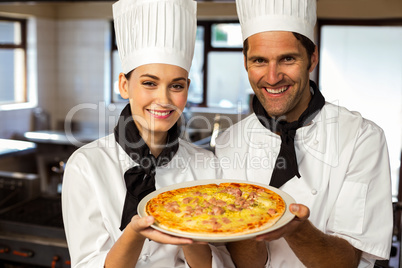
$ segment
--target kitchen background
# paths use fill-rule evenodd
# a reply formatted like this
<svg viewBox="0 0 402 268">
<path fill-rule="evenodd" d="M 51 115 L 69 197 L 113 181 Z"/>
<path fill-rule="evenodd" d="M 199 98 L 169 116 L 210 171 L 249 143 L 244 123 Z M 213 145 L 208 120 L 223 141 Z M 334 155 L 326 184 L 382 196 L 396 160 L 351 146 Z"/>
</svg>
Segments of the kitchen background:
<svg viewBox="0 0 402 268">
<path fill-rule="evenodd" d="M 26 50 L 27 74 L 26 84 L 27 100 L 18 103 L 0 102 L 0 145 L 6 153 L 0 159 L 0 171 L 38 175 L 39 184 L 32 184 L 42 193 L 58 193 L 58 185 L 64 162 L 75 148 L 93 139 L 110 133 L 124 104 L 113 94 L 113 74 L 119 71 L 115 51 L 113 55 L 112 1 L 1 1 L 0 6 L 0 18 L 27 18 L 27 46 Z M 376 122 L 385 130 L 390 150 L 393 178 L 393 193 L 397 201 L 402 137 L 402 0 L 318 0 L 317 42 L 320 47 L 320 66 L 311 78 L 317 81 L 328 100 L 362 112 L 364 116 Z M 226 24 L 226 35 L 238 37 L 239 31 L 235 24 L 237 19 L 234 1 L 198 1 L 198 16 L 200 23 L 196 55 L 193 63 L 192 76 L 193 86 L 191 98 L 193 105 L 186 110 L 187 136 L 190 140 L 212 149 L 213 136 L 249 113 L 248 103 L 251 92 L 242 63 L 241 42 L 231 44 L 229 38 L 224 45 L 210 45 L 209 30 L 210 25 Z M 5 186 L 7 180 L 0 181 L 0 212 L 4 205 L 3 199 L 10 190 Z M 23 154 L 10 154 L 9 148 L 24 148 L 28 150 Z M 14 90 L 3 86 L 0 80 L 0 94 Z M 21 140 L 35 143 L 14 144 L 10 140 Z M 238 62 L 219 66 L 229 58 Z M 2 255 L 1 226 L 0 221 L 0 264 Z M 0 62 L 0 70 L 5 71 L 4 62 Z M 30 265 L 44 265 L 39 261 Z M 209 75 L 206 80 L 203 74 Z"/>
</svg>

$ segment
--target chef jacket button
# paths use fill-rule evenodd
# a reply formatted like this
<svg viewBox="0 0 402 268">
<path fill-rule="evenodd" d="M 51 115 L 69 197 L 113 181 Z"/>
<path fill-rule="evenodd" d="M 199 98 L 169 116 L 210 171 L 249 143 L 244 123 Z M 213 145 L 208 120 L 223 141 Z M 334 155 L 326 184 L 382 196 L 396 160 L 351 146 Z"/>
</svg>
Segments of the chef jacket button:
<svg viewBox="0 0 402 268">
<path fill-rule="evenodd" d="M 316 189 L 312 189 L 311 192 L 312 195 L 316 195 L 317 194 L 317 190 Z"/>
<path fill-rule="evenodd" d="M 314 144 L 316 145 L 320 142 L 318 140 L 314 140 Z"/>
<path fill-rule="evenodd" d="M 147 261 L 148 257 L 147 255 L 142 255 L 141 258 L 142 261 Z"/>
</svg>

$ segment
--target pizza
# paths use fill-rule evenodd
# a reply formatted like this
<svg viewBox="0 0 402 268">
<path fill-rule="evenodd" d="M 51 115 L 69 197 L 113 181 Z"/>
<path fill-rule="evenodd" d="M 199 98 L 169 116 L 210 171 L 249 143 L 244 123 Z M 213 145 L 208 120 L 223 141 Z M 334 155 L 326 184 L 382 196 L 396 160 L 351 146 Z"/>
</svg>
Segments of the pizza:
<svg viewBox="0 0 402 268">
<path fill-rule="evenodd" d="M 282 216 L 286 209 L 286 205 L 282 197 L 274 191 L 261 186 L 245 183 L 237 183 L 229 182 L 227 183 L 198 185 L 166 191 L 159 194 L 148 201 L 145 207 L 146 213 L 154 217 L 155 221 L 155 225 L 165 230 L 178 233 L 216 237 L 217 236 L 230 236 L 247 234 L 267 229 L 275 224 Z"/>
</svg>

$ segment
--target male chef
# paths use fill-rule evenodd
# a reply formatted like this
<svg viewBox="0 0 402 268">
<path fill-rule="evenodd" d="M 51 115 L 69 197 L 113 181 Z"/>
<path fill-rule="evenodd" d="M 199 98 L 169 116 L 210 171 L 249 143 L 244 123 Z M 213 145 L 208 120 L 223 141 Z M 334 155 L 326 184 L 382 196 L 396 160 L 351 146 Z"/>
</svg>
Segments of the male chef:
<svg viewBox="0 0 402 268">
<path fill-rule="evenodd" d="M 360 267 L 373 267 L 376 259 L 388 259 L 390 250 L 392 234 L 392 211 L 390 169 L 386 142 L 383 130 L 374 123 L 363 118 L 360 114 L 326 102 L 317 85 L 308 78 L 318 64 L 318 51 L 314 41 L 314 28 L 316 20 L 316 0 L 236 0 L 237 10 L 241 26 L 244 43 L 244 65 L 248 75 L 250 84 L 255 94 L 252 104 L 254 113 L 226 130 L 217 140 L 216 153 L 220 161 L 225 179 L 239 179 L 268 184 L 287 193 L 295 199 L 295 203 L 289 206 L 290 212 L 295 215 L 294 219 L 280 229 L 261 235 L 254 239 L 228 243 L 227 248 L 236 267 Z"/>
</svg>

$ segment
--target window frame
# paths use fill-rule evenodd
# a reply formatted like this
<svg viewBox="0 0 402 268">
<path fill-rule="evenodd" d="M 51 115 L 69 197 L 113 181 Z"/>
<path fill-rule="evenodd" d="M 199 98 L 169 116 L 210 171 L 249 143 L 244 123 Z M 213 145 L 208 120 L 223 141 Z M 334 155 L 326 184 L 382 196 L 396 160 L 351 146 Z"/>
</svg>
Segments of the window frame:
<svg viewBox="0 0 402 268">
<path fill-rule="evenodd" d="M 22 101 L 17 101 L 16 102 L 15 97 L 13 102 L 9 103 L 5 102 L 4 103 L 0 101 L 0 105 L 5 105 L 21 103 L 25 103 L 29 102 L 28 96 L 27 83 L 27 48 L 27 19 L 17 18 L 8 17 L 0 16 L 0 21 L 5 21 L 16 22 L 20 24 L 21 30 L 21 37 L 20 35 L 21 40 L 20 44 L 8 43 L 1 43 L 0 41 L 0 50 L 3 49 L 22 49 L 24 52 L 23 74 L 24 78 L 22 93 Z"/>
<path fill-rule="evenodd" d="M 207 107 L 208 93 L 208 54 L 211 52 L 243 52 L 243 47 L 239 48 L 235 48 L 215 47 L 212 46 L 212 27 L 214 24 L 225 23 L 239 23 L 239 20 L 202 20 L 197 22 L 197 26 L 204 26 L 204 52 L 203 56 L 204 56 L 203 76 L 203 101 L 198 104 L 193 104 L 194 106 L 203 107 Z"/>
</svg>

